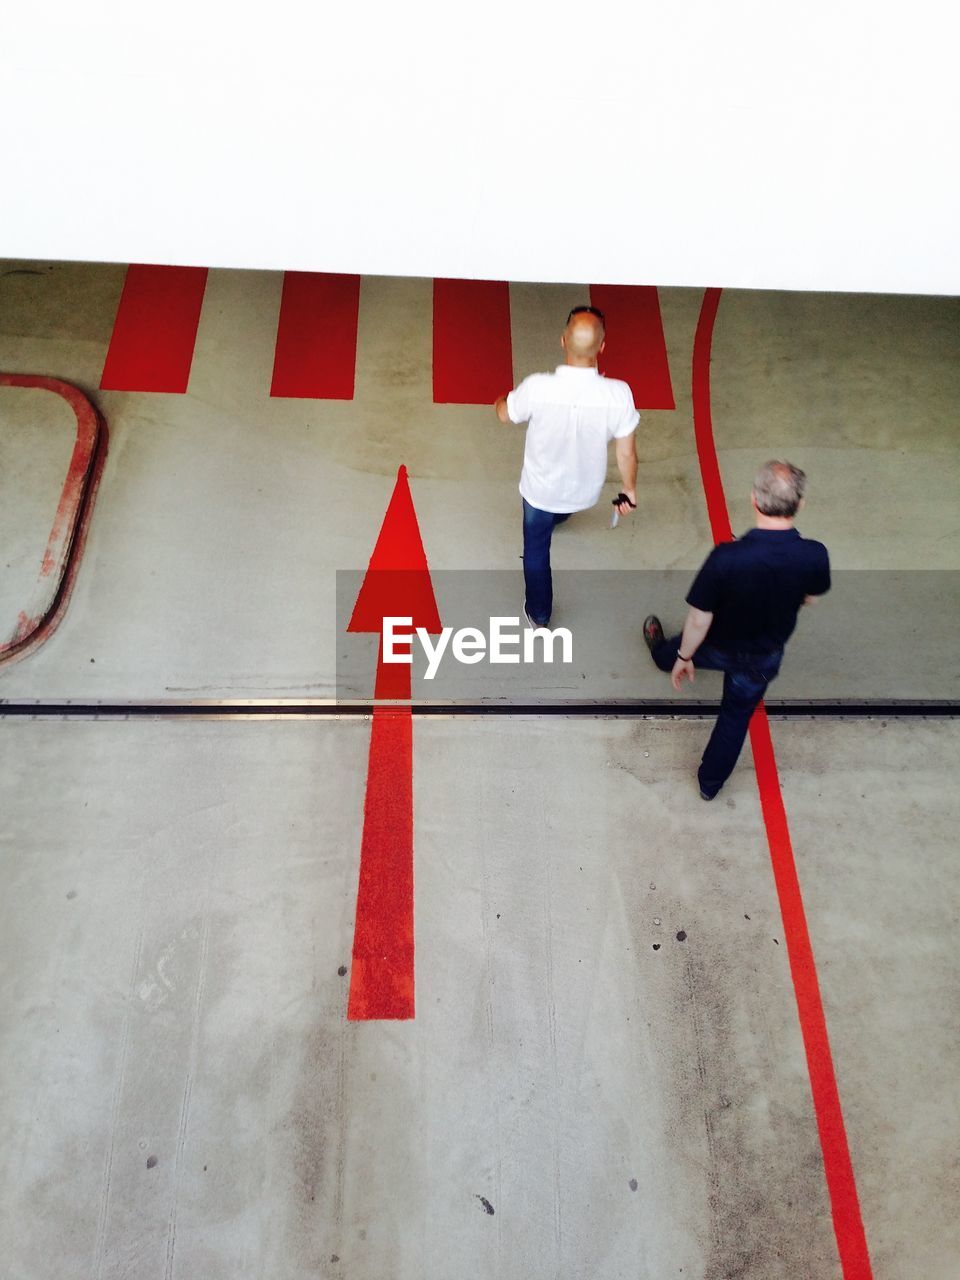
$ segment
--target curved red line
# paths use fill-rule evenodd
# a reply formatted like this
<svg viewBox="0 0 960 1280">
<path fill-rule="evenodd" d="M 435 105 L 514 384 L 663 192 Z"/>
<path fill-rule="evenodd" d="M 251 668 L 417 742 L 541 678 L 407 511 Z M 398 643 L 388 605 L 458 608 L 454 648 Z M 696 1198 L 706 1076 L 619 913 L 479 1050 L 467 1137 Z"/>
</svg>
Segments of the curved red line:
<svg viewBox="0 0 960 1280">
<path fill-rule="evenodd" d="M 872 1272 L 842 1111 L 817 974 L 766 710 L 762 702 L 751 720 L 750 736 L 762 812 L 777 892 L 808 1069 L 839 1256 L 845 1280 L 872 1280 Z M 706 289 L 695 337 L 693 364 L 693 404 L 695 437 L 708 513 L 715 542 L 729 541 L 732 534 L 717 456 L 711 415 L 710 366 L 713 330 L 722 290 Z"/>
<path fill-rule="evenodd" d="M 715 543 L 729 541 L 733 538 L 714 439 L 711 410 L 710 383 L 710 365 L 714 325 L 721 295 L 720 288 L 706 289 L 696 331 L 693 354 L 692 393 L 695 437 L 711 530 Z"/>
<path fill-rule="evenodd" d="M 12 640 L 0 645 L 0 665 L 18 660 L 38 646 L 57 626 L 69 599 L 86 535 L 91 510 L 105 459 L 107 433 L 105 424 L 87 396 L 71 384 L 43 375 L 0 373 L 0 385 L 46 390 L 63 397 L 74 411 L 77 421 L 77 433 L 72 455 L 39 572 L 40 578 L 55 577 L 57 584 L 45 612 L 33 618 L 21 613 L 18 628 Z"/>
</svg>

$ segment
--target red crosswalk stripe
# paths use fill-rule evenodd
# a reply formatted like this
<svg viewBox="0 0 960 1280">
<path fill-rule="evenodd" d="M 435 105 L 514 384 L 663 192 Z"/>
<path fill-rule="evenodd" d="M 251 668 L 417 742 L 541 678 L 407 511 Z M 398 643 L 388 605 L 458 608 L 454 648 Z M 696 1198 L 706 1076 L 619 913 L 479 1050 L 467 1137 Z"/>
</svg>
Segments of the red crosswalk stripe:
<svg viewBox="0 0 960 1280">
<path fill-rule="evenodd" d="M 360 275 L 288 271 L 284 277 L 270 396 L 279 397 L 350 400 L 354 394 L 359 312 Z"/>
<path fill-rule="evenodd" d="M 591 285 L 591 303 L 605 314 L 607 329 L 606 347 L 599 360 L 600 371 L 610 377 L 624 380 L 630 385 L 638 409 L 676 409 L 672 386 L 657 287 L 650 286 L 611 285 Z"/>
<path fill-rule="evenodd" d="M 433 296 L 433 399 L 435 403 L 490 404 L 513 386 L 513 373 L 509 286 L 506 282 L 492 281 L 435 279 Z"/>
<path fill-rule="evenodd" d="M 184 393 L 187 389 L 207 275 L 207 268 L 131 264 L 128 268 L 100 384 L 101 389 L 146 392 Z"/>
</svg>

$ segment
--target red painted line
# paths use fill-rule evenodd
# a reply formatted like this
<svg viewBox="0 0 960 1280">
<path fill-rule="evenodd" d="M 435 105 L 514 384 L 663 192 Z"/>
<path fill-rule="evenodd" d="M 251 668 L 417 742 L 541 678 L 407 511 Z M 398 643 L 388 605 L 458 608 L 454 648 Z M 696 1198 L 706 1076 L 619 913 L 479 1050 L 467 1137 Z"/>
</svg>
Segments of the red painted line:
<svg viewBox="0 0 960 1280">
<path fill-rule="evenodd" d="M 68 403 L 76 416 L 77 430 L 73 451 L 47 543 L 39 568 L 34 601 L 19 613 L 16 627 L 10 640 L 0 644 L 0 662 L 20 657 L 49 632 L 65 606 L 75 573 L 91 505 L 105 454 L 105 426 L 91 403 L 80 390 L 65 382 L 42 375 L 0 374 L 0 385 L 15 386 L 57 394 Z"/>
<path fill-rule="evenodd" d="M 184 393 L 187 389 L 207 274 L 206 268 L 131 264 L 128 268 L 100 384 L 101 389 L 146 392 Z"/>
<path fill-rule="evenodd" d="M 733 537 L 715 444 L 712 420 L 710 390 L 710 365 L 713 330 L 721 294 L 721 289 L 706 289 L 695 335 L 693 358 L 692 393 L 695 439 L 711 530 L 715 543 L 732 541 Z"/>
<path fill-rule="evenodd" d="M 279 397 L 351 400 L 354 394 L 360 291 L 360 275 L 287 271 L 284 277 L 270 396 Z"/>
<path fill-rule="evenodd" d="M 357 905 L 347 1017 L 351 1020 L 414 1018 L 414 909 L 411 672 L 409 664 L 384 664 L 381 643 L 376 674 L 375 700 L 394 699 L 406 706 L 376 705 L 373 714 L 361 846 Z M 432 633 L 440 632 L 440 621 L 405 467 L 401 468 L 347 631 L 381 633 L 384 616 L 406 616 Z"/>
<path fill-rule="evenodd" d="M 375 706 L 372 722 L 361 846 L 357 905 L 347 1017 L 351 1020 L 412 1019 L 415 1015 L 415 982 L 412 757 L 412 708 L 408 705 L 398 708 Z M 410 698 L 410 666 L 386 666 L 379 654 L 375 697 Z"/>
<path fill-rule="evenodd" d="M 509 287 L 506 282 L 447 279 L 435 279 L 433 296 L 433 398 L 435 403 L 490 404 L 513 386 L 513 372 Z"/>
<path fill-rule="evenodd" d="M 839 1256 L 844 1280 L 872 1280 L 872 1272 L 814 958 L 766 710 L 762 702 L 751 720 L 750 734 L 761 807 L 779 902 L 810 1081 Z M 730 540 L 730 522 L 716 455 L 710 407 L 710 355 L 714 323 L 721 290 L 706 290 L 695 339 L 693 363 L 693 398 L 696 441 L 708 510 L 715 541 Z"/>
<path fill-rule="evenodd" d="M 673 410 L 675 405 L 657 287 L 650 286 L 609 285 L 592 285 L 590 290 L 591 302 L 604 313 L 607 323 L 607 345 L 599 360 L 600 371 L 608 377 L 622 379 L 630 385 L 637 408 Z"/>
</svg>

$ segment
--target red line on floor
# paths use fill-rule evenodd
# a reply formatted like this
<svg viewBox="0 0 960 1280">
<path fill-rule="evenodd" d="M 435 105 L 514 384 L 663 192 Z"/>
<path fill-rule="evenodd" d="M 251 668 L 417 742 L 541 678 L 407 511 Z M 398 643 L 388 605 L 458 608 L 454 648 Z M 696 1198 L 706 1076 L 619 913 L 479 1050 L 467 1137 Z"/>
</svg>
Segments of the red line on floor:
<svg viewBox="0 0 960 1280">
<path fill-rule="evenodd" d="M 271 396 L 282 397 L 351 400 L 354 394 L 360 290 L 360 275 L 287 271 L 284 277 L 276 344 Z"/>
<path fill-rule="evenodd" d="M 766 710 L 761 702 L 751 721 L 750 734 L 761 807 L 779 902 L 810 1081 L 839 1256 L 845 1280 L 871 1280 L 872 1272 L 842 1111 L 818 979 Z M 715 447 L 710 402 L 710 357 L 714 324 L 722 291 L 708 288 L 705 294 L 695 338 L 693 362 L 693 399 L 696 442 L 711 526 L 716 541 L 730 540 L 731 528 Z"/>
<path fill-rule="evenodd" d="M 412 714 L 410 705 L 398 707 L 376 706 L 372 720 L 360 858 L 360 867 L 349 998 L 347 1015 L 350 1020 L 411 1019 L 415 1016 L 414 869 L 413 865 Z M 411 699 L 411 667 L 383 664 L 382 649 L 378 656 L 375 697 Z"/>
<path fill-rule="evenodd" d="M 630 385 L 637 408 L 673 410 L 675 406 L 657 287 L 650 286 L 609 285 L 592 285 L 590 289 L 591 303 L 605 314 L 607 326 L 606 347 L 599 360 L 600 371 L 608 377 L 622 379 Z"/>
<path fill-rule="evenodd" d="M 433 398 L 435 403 L 490 404 L 513 387 L 513 375 L 509 285 L 498 281 L 435 279 L 433 295 Z"/>
<path fill-rule="evenodd" d="M 374 699 L 392 699 L 407 705 L 374 707 L 361 842 L 360 868 L 348 1010 L 349 1020 L 414 1018 L 414 938 L 411 666 L 385 663 L 380 638 Z M 440 631 L 440 620 L 405 467 L 401 468 L 347 631 L 381 633 L 384 616 L 403 616 L 434 634 Z"/>
<path fill-rule="evenodd" d="M 185 393 L 188 384 L 207 273 L 206 268 L 130 264 L 128 268 L 100 384 L 101 389 L 146 392 Z"/>
<path fill-rule="evenodd" d="M 732 541 L 733 537 L 715 444 L 712 421 L 710 391 L 710 362 L 713 330 L 721 293 L 721 289 L 706 289 L 695 335 L 693 358 L 692 393 L 695 438 L 711 530 L 715 543 Z"/>
<path fill-rule="evenodd" d="M 89 398 L 72 385 L 44 375 L 0 374 L 0 384 L 58 394 L 75 413 L 77 428 L 73 451 L 40 567 L 33 600 L 19 614 L 16 628 L 11 639 L 0 644 L 0 661 L 7 661 L 20 656 L 50 630 L 68 595 L 82 546 L 82 525 L 88 514 L 104 451 L 101 446 L 106 430 Z M 52 589 L 48 582 L 52 578 L 57 585 Z"/>
</svg>

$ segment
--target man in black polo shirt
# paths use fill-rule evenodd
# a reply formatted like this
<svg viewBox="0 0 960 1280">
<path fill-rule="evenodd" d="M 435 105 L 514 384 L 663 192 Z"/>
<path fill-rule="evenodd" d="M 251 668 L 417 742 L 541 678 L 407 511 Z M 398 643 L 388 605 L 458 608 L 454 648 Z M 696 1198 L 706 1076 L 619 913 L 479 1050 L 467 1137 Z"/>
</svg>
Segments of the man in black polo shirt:
<svg viewBox="0 0 960 1280">
<path fill-rule="evenodd" d="M 701 795 L 706 801 L 714 798 L 735 767 L 754 709 L 779 671 L 785 644 L 795 628 L 799 608 L 830 589 L 829 555 L 822 543 L 802 538 L 792 524 L 797 511 L 803 506 L 806 476 L 787 461 L 770 461 L 760 469 L 751 494 L 757 526 L 737 541 L 717 545 L 703 564 L 685 600 L 690 607 L 682 634 L 666 640 L 659 618 L 651 614 L 644 623 L 644 637 L 659 669 L 671 673 L 672 686 L 679 691 L 685 677 L 693 682 L 695 667 L 719 670 L 725 672 L 720 712 L 697 773 Z"/>
</svg>

